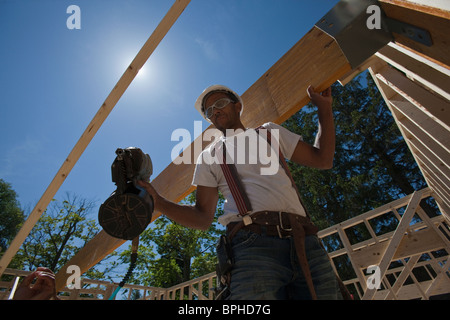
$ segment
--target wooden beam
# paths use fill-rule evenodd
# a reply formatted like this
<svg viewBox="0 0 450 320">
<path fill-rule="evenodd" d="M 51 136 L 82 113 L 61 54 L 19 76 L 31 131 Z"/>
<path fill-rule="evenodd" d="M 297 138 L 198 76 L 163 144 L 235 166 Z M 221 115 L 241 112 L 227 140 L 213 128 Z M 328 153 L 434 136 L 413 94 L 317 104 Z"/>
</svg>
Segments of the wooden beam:
<svg viewBox="0 0 450 320">
<path fill-rule="evenodd" d="M 177 0 L 138 53 L 135 58 L 119 80 L 102 105 L 64 162 L 37 204 L 12 242 L 0 261 L 0 275 L 2 274 L 38 220 L 41 216 L 56 193 L 92 139 L 134 78 L 183 11 L 191 0 Z"/>
<path fill-rule="evenodd" d="M 364 291 L 367 287 L 365 280 L 364 274 L 363 274 L 361 269 L 359 268 L 358 267 L 354 259 L 354 252 L 352 248 L 352 246 L 346 234 L 345 229 L 341 228 L 340 228 L 336 231 L 338 231 L 339 238 L 341 242 L 343 245 L 351 264 L 360 283 Z"/>
<path fill-rule="evenodd" d="M 363 63 L 357 67 L 353 69 L 338 80 L 341 85 L 344 86 L 352 80 L 362 72 L 367 70 L 370 67 L 377 63 L 379 63 L 379 59 L 374 55 L 373 55 Z"/>
<path fill-rule="evenodd" d="M 283 122 L 309 102 L 306 90 L 308 85 L 313 84 L 319 90 L 323 90 L 332 84 L 351 69 L 349 64 L 334 40 L 325 33 L 314 27 L 277 62 L 252 85 L 242 96 L 245 107 L 242 117 L 243 124 L 248 127 L 255 127 L 265 122 L 270 121 L 277 123 Z M 195 189 L 191 185 L 192 176 L 195 166 L 194 164 L 201 150 L 210 143 L 202 134 L 184 151 L 191 154 L 191 164 L 179 164 L 171 163 L 153 182 L 154 186 L 161 194 L 174 201 L 180 201 Z M 201 145 L 203 148 L 195 148 L 195 145 Z M 176 184 L 168 182 L 177 180 Z M 212 129 L 212 125 L 207 130 Z"/>
<path fill-rule="evenodd" d="M 437 63 L 449 69 L 450 63 L 450 11 L 417 4 L 412 2 L 399 0 L 379 0 L 381 6 L 387 17 L 413 25 L 426 30 L 430 33 L 433 42 L 432 46 L 427 46 L 402 35 L 394 33 L 395 42 L 400 45 L 406 47 L 423 56 L 431 58 Z"/>
<path fill-rule="evenodd" d="M 450 101 L 450 70 L 418 55 L 392 42 L 377 52 L 375 55 L 402 72 L 410 79 L 421 84 L 423 87 L 427 87 L 431 92 L 436 93 L 446 100 Z"/>
<path fill-rule="evenodd" d="M 448 270 L 450 267 L 450 255 L 446 260 L 445 264 L 444 262 L 441 269 L 435 269 L 433 270 L 438 271 L 438 275 L 437 276 L 432 283 L 426 290 L 425 295 L 429 296 L 434 292 L 439 285 L 441 281 L 446 283 L 446 285 L 447 289 L 450 282 L 448 276 L 447 277 Z"/>
<path fill-rule="evenodd" d="M 379 72 L 377 76 L 380 80 L 411 103 L 417 111 L 423 113 L 423 117 L 433 122 L 437 126 L 441 125 L 443 130 L 450 131 L 450 102 L 439 96 L 432 93 L 416 83 L 407 78 L 400 72 L 392 68 L 386 68 L 383 72 Z"/>
<path fill-rule="evenodd" d="M 350 65 L 341 51 L 335 40 L 317 28 L 314 27 L 248 89 L 242 96 L 245 106 L 245 110 L 242 116 L 242 122 L 248 127 L 255 127 L 265 122 L 271 121 L 277 123 L 283 122 L 309 102 L 306 90 L 311 83 L 318 90 L 324 90 L 345 74 L 351 70 Z M 83 273 L 93 266 L 126 241 L 109 237 L 103 230 L 93 239 L 56 274 L 57 290 L 62 289 L 65 285 L 67 277 L 66 270 L 69 265 L 78 265 Z M 153 180 L 152 184 L 162 195 L 172 201 L 178 202 L 195 189 L 191 185 L 195 160 L 190 164 L 178 164 L 172 163 Z M 210 141 L 203 141 L 203 134 L 194 141 L 186 152 L 192 149 L 191 157 L 193 161 L 197 158 L 196 149 L 202 149 L 207 146 Z M 151 219 L 155 219 L 161 214 L 156 212 Z M 199 143 L 203 148 L 195 148 L 195 143 Z"/>
<path fill-rule="evenodd" d="M 392 288 L 392 291 L 388 293 L 386 297 L 385 296 L 385 300 L 391 299 L 395 297 L 397 300 L 397 294 L 410 274 L 411 274 L 414 267 L 421 256 L 420 254 L 416 254 L 418 255 L 411 256 L 406 264 L 404 264 L 404 268 L 403 270 L 397 278 Z"/>
<path fill-rule="evenodd" d="M 447 249 L 448 247 L 437 232 L 431 228 L 427 228 L 425 229 L 416 231 L 401 239 L 397 249 L 392 259 L 397 260 L 415 255 L 438 250 L 443 248 Z M 385 241 L 357 250 L 352 252 L 353 261 L 357 269 L 364 269 L 371 265 L 379 265 L 382 256 L 389 244 L 389 241 Z"/>
</svg>

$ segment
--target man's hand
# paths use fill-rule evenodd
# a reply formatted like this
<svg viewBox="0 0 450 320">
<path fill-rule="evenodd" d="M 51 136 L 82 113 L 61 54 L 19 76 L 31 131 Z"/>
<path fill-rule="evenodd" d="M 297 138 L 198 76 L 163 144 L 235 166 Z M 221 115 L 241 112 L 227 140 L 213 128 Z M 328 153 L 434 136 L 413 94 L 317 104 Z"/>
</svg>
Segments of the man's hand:
<svg viewBox="0 0 450 320">
<path fill-rule="evenodd" d="M 320 169 L 330 169 L 333 165 L 333 161 L 335 149 L 335 135 L 334 122 L 332 108 L 332 100 L 331 89 L 330 87 L 320 93 L 315 91 L 314 87 L 310 85 L 307 90 L 308 95 L 310 98 L 312 103 L 318 107 L 318 114 L 319 120 L 318 131 L 314 145 L 312 146 L 301 140 L 298 143 L 291 157 L 291 160 L 299 164 Z"/>
<path fill-rule="evenodd" d="M 18 287 L 14 295 L 14 300 L 48 300 L 52 298 L 58 299 L 56 295 L 55 282 L 55 276 L 53 272 L 48 268 L 38 267 L 36 271 L 24 278 L 20 285 Z M 37 279 L 34 285 L 31 284 L 37 277 Z"/>
<path fill-rule="evenodd" d="M 316 92 L 314 87 L 310 85 L 307 89 L 308 96 L 310 97 L 312 103 L 318 107 L 319 109 L 322 108 L 327 108 L 327 107 L 331 108 L 332 102 L 332 100 L 331 87 L 329 87 L 322 92 L 321 93 L 317 92 Z"/>
<path fill-rule="evenodd" d="M 161 196 L 159 194 L 149 182 L 141 180 L 140 179 L 137 183 L 140 187 L 144 188 L 149 195 L 152 196 L 154 205 L 154 210 L 158 211 L 159 210 L 158 207 L 160 200 Z"/>
</svg>

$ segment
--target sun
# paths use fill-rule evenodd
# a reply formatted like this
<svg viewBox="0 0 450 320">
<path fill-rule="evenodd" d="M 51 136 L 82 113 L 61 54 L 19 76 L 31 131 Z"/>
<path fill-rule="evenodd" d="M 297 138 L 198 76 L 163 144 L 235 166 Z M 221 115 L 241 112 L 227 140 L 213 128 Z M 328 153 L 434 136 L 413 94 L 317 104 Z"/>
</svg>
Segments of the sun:
<svg viewBox="0 0 450 320">
<path fill-rule="evenodd" d="M 148 88 L 150 85 L 154 88 L 160 85 L 161 81 L 165 78 L 164 75 L 163 69 L 167 64 L 165 59 L 163 55 L 159 54 L 160 55 L 153 55 L 148 59 L 138 71 L 132 81 L 136 86 Z M 116 67 L 120 69 L 122 73 L 125 72 L 129 72 L 128 68 L 132 65 L 135 57 L 134 53 L 129 52 L 121 54 L 123 55 L 117 60 L 121 63 L 117 63 Z"/>
<path fill-rule="evenodd" d="M 122 62 L 117 66 L 123 71 L 128 71 L 128 69 L 131 65 L 135 57 L 133 54 L 129 53 L 128 54 L 124 54 L 121 60 Z M 149 72 L 148 71 L 147 63 L 145 63 L 137 73 L 134 79 L 135 80 L 139 80 L 147 78 Z"/>
<path fill-rule="evenodd" d="M 137 79 L 142 79 L 147 77 L 148 73 L 148 68 L 145 63 L 144 65 L 138 72 L 136 76 Z"/>
</svg>

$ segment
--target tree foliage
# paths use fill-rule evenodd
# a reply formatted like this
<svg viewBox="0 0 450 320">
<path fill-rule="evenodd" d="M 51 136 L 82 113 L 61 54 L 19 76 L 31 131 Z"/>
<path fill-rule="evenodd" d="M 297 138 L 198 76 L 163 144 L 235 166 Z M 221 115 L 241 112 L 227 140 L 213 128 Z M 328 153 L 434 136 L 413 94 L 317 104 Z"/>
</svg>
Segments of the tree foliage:
<svg viewBox="0 0 450 320">
<path fill-rule="evenodd" d="M 12 189 L 11 185 L 2 179 L 0 179 L 0 253 L 6 250 L 9 244 L 13 239 L 19 230 L 24 221 L 24 216 L 23 212 L 18 201 L 16 192 Z"/>
<path fill-rule="evenodd" d="M 46 210 L 36 224 L 13 259 L 12 264 L 17 268 L 28 270 L 33 270 L 40 266 L 47 267 L 56 272 L 64 265 L 88 242 L 99 232 L 99 229 L 96 220 L 87 218 L 95 206 L 95 202 L 72 194 L 67 193 L 64 200 L 61 201 L 53 199 Z M 100 272 L 94 268 L 88 272 L 85 276 L 97 279 L 105 278 L 105 274 L 109 270 L 104 270 Z"/>
</svg>

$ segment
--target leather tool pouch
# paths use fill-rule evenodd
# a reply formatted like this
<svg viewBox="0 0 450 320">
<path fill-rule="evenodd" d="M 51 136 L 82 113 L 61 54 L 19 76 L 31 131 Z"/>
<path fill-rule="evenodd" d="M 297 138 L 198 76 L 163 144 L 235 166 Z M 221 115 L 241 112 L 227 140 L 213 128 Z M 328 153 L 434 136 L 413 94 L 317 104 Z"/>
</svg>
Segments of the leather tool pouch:
<svg viewBox="0 0 450 320">
<path fill-rule="evenodd" d="M 216 295 L 215 300 L 224 300 L 228 298 L 230 292 L 229 288 L 231 277 L 231 270 L 233 266 L 233 260 L 231 243 L 226 235 L 222 235 L 219 240 L 217 244 L 216 249 L 218 260 L 218 264 L 216 265 L 217 281 Z"/>
</svg>

